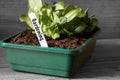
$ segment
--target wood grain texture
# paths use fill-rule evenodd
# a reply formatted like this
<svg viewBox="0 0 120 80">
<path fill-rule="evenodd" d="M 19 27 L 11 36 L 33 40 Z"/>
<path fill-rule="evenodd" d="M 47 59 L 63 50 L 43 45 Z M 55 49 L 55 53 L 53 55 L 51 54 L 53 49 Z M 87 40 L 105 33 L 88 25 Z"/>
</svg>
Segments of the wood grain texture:
<svg viewBox="0 0 120 80">
<path fill-rule="evenodd" d="M 4 52 L 4 51 L 1 47 L 0 50 L 0 80 L 90 80 L 97 80 L 95 79 L 104 80 L 119 80 L 120 76 L 120 33 L 120 0 L 62 0 L 63 1 L 67 2 L 65 3 L 67 4 L 71 3 L 83 8 L 90 8 L 90 14 L 95 14 L 96 16 L 99 20 L 99 26 L 102 30 L 102 31 L 98 38 L 96 47 L 94 53 L 92 57 L 79 71 L 72 79 L 70 79 L 55 77 L 43 75 L 33 74 L 29 73 L 25 73 L 13 71 L 10 69 L 9 68 Z M 27 25 L 23 23 L 20 23 L 18 19 L 20 13 L 27 13 L 27 0 L 0 0 L 0 39 L 4 38 L 19 31 L 21 31 L 28 27 L 27 26 Z M 47 3 L 53 4 L 53 3 L 61 0 L 44 0 L 44 2 L 49 2 Z"/>
<path fill-rule="evenodd" d="M 120 38 L 120 21 L 119 23 L 120 19 L 120 0 L 63 0 L 62 1 L 65 1 L 66 4 L 71 4 L 78 5 L 78 6 L 83 8 L 86 9 L 84 8 L 89 8 L 90 10 L 90 14 L 94 14 L 99 20 L 99 27 L 102 28 L 102 31 L 100 35 L 99 34 L 99 38 L 103 38 L 101 39 L 108 38 Z M 19 21 L 18 18 L 21 13 L 27 13 L 27 0 L 0 0 L 0 21 L 7 20 L 6 19 L 10 21 L 12 20 Z M 43 0 L 45 2 L 52 4 L 55 2 L 61 1 L 61 0 Z M 3 26 L 5 25 L 1 25 L 1 22 L 0 24 L 0 30 L 0 32 L 2 28 L 3 29 L 3 27 L 1 27 L 2 26 Z M 8 23 L 9 25 L 9 22 L 7 22 L 5 21 L 6 25 Z M 13 23 L 13 26 L 10 26 L 11 28 L 15 26 Z M 15 30 L 14 28 L 13 31 Z M 8 27 L 7 25 L 6 27 Z"/>
</svg>

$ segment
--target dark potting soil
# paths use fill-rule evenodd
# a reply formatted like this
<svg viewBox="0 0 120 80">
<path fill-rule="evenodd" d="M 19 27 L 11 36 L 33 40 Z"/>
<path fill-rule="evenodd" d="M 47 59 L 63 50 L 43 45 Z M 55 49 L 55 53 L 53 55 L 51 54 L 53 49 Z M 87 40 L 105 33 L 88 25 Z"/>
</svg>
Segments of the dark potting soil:
<svg viewBox="0 0 120 80">
<path fill-rule="evenodd" d="M 92 33 L 84 32 L 82 33 L 84 34 L 78 34 L 74 35 L 71 37 L 67 37 L 63 35 L 60 36 L 62 37 L 58 39 L 54 39 L 56 40 L 50 38 L 46 36 L 45 36 L 49 47 L 59 48 L 72 49 L 79 47 L 80 45 L 84 43 L 87 39 L 88 38 L 92 35 Z M 17 35 L 10 40 L 11 43 L 23 44 L 30 45 L 40 45 L 37 38 L 35 33 L 31 33 L 33 32 L 30 30 L 25 30 L 25 31 Z"/>
</svg>

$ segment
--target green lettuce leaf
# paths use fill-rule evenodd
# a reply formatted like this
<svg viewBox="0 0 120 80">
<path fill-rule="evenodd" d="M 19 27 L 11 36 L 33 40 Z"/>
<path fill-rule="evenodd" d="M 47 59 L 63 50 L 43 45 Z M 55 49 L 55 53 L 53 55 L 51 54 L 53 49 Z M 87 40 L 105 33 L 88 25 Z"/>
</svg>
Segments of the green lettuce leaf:
<svg viewBox="0 0 120 80">
<path fill-rule="evenodd" d="M 55 10 L 60 10 L 64 9 L 64 2 L 59 2 L 55 4 Z"/>
<path fill-rule="evenodd" d="M 21 22 L 26 22 L 28 24 L 26 25 L 30 25 L 29 26 L 33 31 L 34 29 L 34 27 L 33 27 L 29 17 L 27 15 L 21 14 L 19 18 Z"/>
<path fill-rule="evenodd" d="M 98 20 L 92 16 L 90 17 L 88 14 L 88 8 L 84 10 L 83 9 L 78 7 L 79 6 L 71 5 L 69 4 L 65 6 L 65 3 L 61 1 L 56 3 L 57 4 L 51 5 L 50 5 L 46 3 L 42 3 L 42 0 L 28 0 L 28 15 L 32 12 L 35 13 L 38 20 L 41 26 L 43 33 L 47 36 L 53 38 L 51 39 L 55 39 L 60 38 L 60 34 L 61 35 L 71 36 L 77 33 L 81 33 L 80 34 L 84 31 L 89 31 L 89 32 L 93 30 L 94 30 L 95 26 L 96 28 L 98 24 Z M 34 30 L 34 29 L 30 20 L 28 16 L 27 15 L 23 14 L 21 14 L 19 18 L 21 22 L 26 22 L 29 27 L 33 30 Z"/>
<path fill-rule="evenodd" d="M 67 18 L 67 22 L 69 22 L 75 18 L 76 17 L 77 17 L 80 11 L 80 9 L 75 9 L 70 11 L 64 16 Z"/>
</svg>

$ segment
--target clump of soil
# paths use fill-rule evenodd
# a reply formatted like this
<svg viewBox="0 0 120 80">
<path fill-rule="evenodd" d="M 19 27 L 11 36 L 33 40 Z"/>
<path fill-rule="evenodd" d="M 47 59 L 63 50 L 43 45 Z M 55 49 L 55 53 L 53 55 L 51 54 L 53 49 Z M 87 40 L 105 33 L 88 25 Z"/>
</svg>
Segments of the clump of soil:
<svg viewBox="0 0 120 80">
<path fill-rule="evenodd" d="M 85 42 L 88 37 L 90 37 L 91 34 L 87 33 L 88 34 L 84 33 L 82 35 L 78 34 L 75 35 L 71 37 L 67 37 L 63 35 L 61 35 L 61 38 L 55 40 L 50 38 L 46 36 L 45 36 L 49 47 L 62 48 L 73 49 L 78 47 Z M 17 35 L 10 40 L 11 43 L 23 44 L 30 45 L 39 45 L 38 38 L 37 40 L 36 34 L 32 33 L 32 31 L 31 30 L 27 30 Z"/>
</svg>

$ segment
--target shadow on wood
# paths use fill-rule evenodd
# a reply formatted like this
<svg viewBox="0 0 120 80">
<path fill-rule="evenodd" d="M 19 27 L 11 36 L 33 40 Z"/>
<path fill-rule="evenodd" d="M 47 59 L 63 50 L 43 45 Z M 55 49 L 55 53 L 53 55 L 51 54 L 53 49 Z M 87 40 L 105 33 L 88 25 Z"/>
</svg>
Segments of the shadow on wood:
<svg viewBox="0 0 120 80">
<path fill-rule="evenodd" d="M 120 76 L 120 40 L 115 39 L 111 40 L 113 39 L 109 40 L 110 39 L 106 40 L 100 40 L 96 41 L 98 42 L 98 44 L 95 50 L 94 54 L 88 63 L 83 66 L 80 70 L 78 74 L 76 74 L 73 78 L 97 78 L 109 77 L 113 77 Z"/>
</svg>

